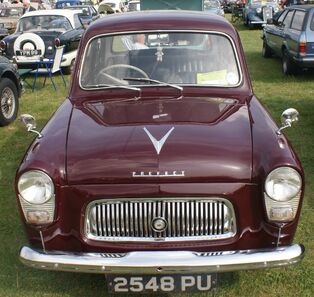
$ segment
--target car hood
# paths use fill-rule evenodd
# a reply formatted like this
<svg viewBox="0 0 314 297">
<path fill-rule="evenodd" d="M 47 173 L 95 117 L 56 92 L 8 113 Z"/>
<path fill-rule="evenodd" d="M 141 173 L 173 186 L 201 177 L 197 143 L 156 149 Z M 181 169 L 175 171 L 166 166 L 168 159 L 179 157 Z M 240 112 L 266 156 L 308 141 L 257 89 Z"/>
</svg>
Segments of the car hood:
<svg viewBox="0 0 314 297">
<path fill-rule="evenodd" d="M 219 98 L 189 98 L 161 100 L 151 98 L 139 101 L 127 101 L 123 100 L 87 102 L 81 105 L 74 107 L 69 127 L 67 149 L 67 178 L 69 184 L 129 183 L 156 182 L 185 182 L 189 181 L 198 182 L 250 182 L 252 166 L 252 148 L 250 123 L 247 105 L 239 104 L 236 100 Z"/>
</svg>

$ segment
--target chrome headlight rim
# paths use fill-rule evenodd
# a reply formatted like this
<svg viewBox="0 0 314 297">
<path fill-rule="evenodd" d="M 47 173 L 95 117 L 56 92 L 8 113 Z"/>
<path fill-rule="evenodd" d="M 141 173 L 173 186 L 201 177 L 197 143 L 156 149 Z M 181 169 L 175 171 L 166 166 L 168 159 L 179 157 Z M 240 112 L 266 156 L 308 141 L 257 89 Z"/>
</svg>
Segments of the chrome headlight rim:
<svg viewBox="0 0 314 297">
<path fill-rule="evenodd" d="M 269 172 L 265 180 L 264 185 L 264 190 L 268 197 L 273 200 L 278 202 L 287 203 L 298 195 L 302 189 L 303 184 L 302 177 L 298 170 L 292 167 L 288 166 L 282 166 L 276 168 Z M 287 176 L 290 175 L 294 175 L 294 181 L 296 181 L 297 179 L 298 185 L 295 186 L 296 190 L 290 194 L 283 198 L 281 197 L 275 197 L 270 191 L 269 183 L 271 179 L 275 180 L 274 176 L 276 176 L 276 174 L 278 175 L 282 174 Z M 283 185 L 286 180 L 290 180 L 289 179 L 288 177 L 287 179 L 283 180 Z M 289 188 L 293 188 L 294 184 L 293 186 Z M 290 181 L 292 180 L 291 178 Z"/>
<path fill-rule="evenodd" d="M 29 170 L 20 175 L 18 179 L 17 185 L 19 196 L 27 203 L 31 205 L 42 205 L 48 203 L 51 199 L 55 197 L 55 186 L 50 176 L 42 170 L 35 169 L 33 170 Z M 38 202 L 31 201 L 31 200 L 24 197 L 22 193 L 24 189 L 21 189 L 22 185 L 21 180 L 22 182 L 22 178 L 26 178 L 26 175 L 32 175 L 32 174 L 36 175 L 37 173 L 38 177 L 40 177 L 46 179 L 50 187 L 50 192 L 51 194 L 42 201 L 40 202 L 36 201 Z M 27 178 L 35 178 L 31 176 Z"/>
</svg>

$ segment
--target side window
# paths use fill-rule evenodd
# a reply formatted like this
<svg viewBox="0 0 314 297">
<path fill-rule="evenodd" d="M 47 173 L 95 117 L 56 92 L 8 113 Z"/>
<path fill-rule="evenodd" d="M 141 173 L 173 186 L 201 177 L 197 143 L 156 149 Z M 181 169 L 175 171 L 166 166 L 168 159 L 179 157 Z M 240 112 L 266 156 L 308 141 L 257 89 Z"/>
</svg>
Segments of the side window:
<svg viewBox="0 0 314 297">
<path fill-rule="evenodd" d="M 83 25 L 80 19 L 78 14 L 75 14 L 74 17 L 74 24 L 75 28 L 79 28 L 84 26 Z"/>
<path fill-rule="evenodd" d="M 295 30 L 301 31 L 302 29 L 303 23 L 305 16 L 305 12 L 303 11 L 298 11 L 298 9 L 295 13 L 295 14 L 292 21 L 291 28 Z"/>
<path fill-rule="evenodd" d="M 285 28 L 289 28 L 291 23 L 292 18 L 294 13 L 294 10 L 292 10 L 288 12 L 286 17 L 283 22 Z"/>
<path fill-rule="evenodd" d="M 313 15 L 310 25 L 310 28 L 313 32 L 314 30 L 314 15 Z"/>
</svg>

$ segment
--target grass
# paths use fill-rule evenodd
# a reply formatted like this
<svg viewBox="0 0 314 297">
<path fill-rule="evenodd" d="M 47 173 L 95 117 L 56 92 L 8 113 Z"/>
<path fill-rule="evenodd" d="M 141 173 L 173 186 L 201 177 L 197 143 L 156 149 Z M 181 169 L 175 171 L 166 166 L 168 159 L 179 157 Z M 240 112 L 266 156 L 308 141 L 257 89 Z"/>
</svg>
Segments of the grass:
<svg viewBox="0 0 314 297">
<path fill-rule="evenodd" d="M 261 30 L 250 30 L 240 25 L 238 29 L 242 40 L 255 93 L 278 121 L 281 113 L 285 108 L 294 107 L 300 111 L 300 122 L 291 129 L 285 130 L 300 158 L 304 167 L 306 178 L 306 187 L 304 203 L 295 241 L 304 243 L 306 248 L 306 255 L 302 263 L 296 266 L 280 269 L 235 272 L 218 275 L 218 290 L 212 295 L 219 297 L 225 296 L 286 297 L 312 297 L 314 293 L 314 237 L 312 227 L 314 223 L 314 204 L 313 200 L 314 160 L 314 129 L 312 128 L 314 116 L 314 73 L 304 73 L 297 77 L 286 77 L 281 74 L 281 61 L 275 58 L 265 59 L 261 57 Z M 40 296 L 95 296 L 99 297 L 110 295 L 106 292 L 105 279 L 103 275 L 80 274 L 42 271 L 33 269 L 23 266 L 18 259 L 19 248 L 27 242 L 20 219 L 16 204 L 14 190 L 14 179 L 15 171 L 34 135 L 27 134 L 16 120 L 13 124 L 0 129 L 0 197 L 1 201 L 0 214 L 0 296 L 29 296 L 33 297 Z M 61 78 L 58 82 L 57 93 L 50 84 L 43 89 L 33 92 L 28 88 L 21 98 L 20 113 L 29 113 L 35 116 L 38 122 L 38 127 L 41 128 L 67 95 L 67 90 L 63 87 Z M 187 294 L 186 296 L 205 296 L 208 294 Z M 169 296 L 182 296 L 179 294 L 169 294 Z"/>
</svg>

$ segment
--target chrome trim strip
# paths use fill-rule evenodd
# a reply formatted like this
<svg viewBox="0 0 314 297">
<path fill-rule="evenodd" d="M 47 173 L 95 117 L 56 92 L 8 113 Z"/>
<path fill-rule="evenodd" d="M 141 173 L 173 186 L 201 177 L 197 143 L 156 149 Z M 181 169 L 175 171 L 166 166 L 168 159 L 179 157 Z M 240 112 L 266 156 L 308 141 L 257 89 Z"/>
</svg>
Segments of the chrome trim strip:
<svg viewBox="0 0 314 297">
<path fill-rule="evenodd" d="M 224 240 L 236 236 L 236 221 L 235 212 L 232 204 L 228 199 L 217 197 L 186 197 L 182 198 L 174 197 L 172 198 L 158 198 L 154 199 L 150 198 L 123 198 L 95 200 L 88 204 L 85 213 L 85 218 L 84 234 L 87 239 L 95 241 L 118 242 L 153 242 L 157 241 L 170 242 L 210 240 Z M 101 232 L 101 230 L 95 233 L 93 226 L 94 218 L 93 220 L 90 214 L 95 207 L 105 205 L 107 212 L 105 217 L 101 221 L 98 217 L 98 225 L 105 221 L 107 226 L 108 232 Z M 114 209 L 119 207 L 121 203 L 130 211 L 125 213 L 125 223 L 126 232 L 118 234 L 115 224 L 116 220 L 113 216 L 116 213 Z M 192 203 L 204 203 L 208 209 L 209 213 L 206 213 L 206 233 L 200 234 L 200 220 L 195 214 L 196 206 L 192 207 Z M 151 229 L 150 224 L 155 217 L 165 216 L 171 213 L 172 215 L 167 218 L 168 228 L 159 234 L 157 234 Z M 218 208 L 225 207 L 230 218 L 228 227 L 220 226 L 221 222 L 217 217 L 219 215 Z M 145 221 L 143 224 L 144 216 L 137 210 L 138 204 L 146 204 L 148 205 L 147 209 L 148 211 L 145 215 Z M 145 227 L 149 230 L 144 236 L 139 237 Z M 167 211 L 167 204 L 171 204 L 172 212 Z M 188 233 L 186 228 L 194 227 Z M 172 226 L 172 230 L 169 230 L 170 226 Z M 189 212 L 193 209 L 193 213 Z M 118 220 L 120 224 L 122 220 Z"/>
<path fill-rule="evenodd" d="M 85 88 L 81 85 L 82 65 L 84 65 L 87 49 L 92 41 L 97 38 L 111 36 L 122 35 L 127 34 L 150 33 L 160 33 L 167 32 L 174 33 L 179 32 L 189 33 L 212 34 L 221 35 L 226 37 L 231 43 L 236 60 L 239 73 L 239 80 L 238 84 L 232 86 L 210 85 L 185 84 L 180 84 L 185 87 L 216 88 L 235 88 L 240 86 L 243 82 L 243 76 L 242 69 L 240 66 L 240 60 L 236 49 L 235 44 L 231 36 L 223 32 L 213 31 L 191 30 L 185 29 L 187 30 L 169 30 L 165 29 L 163 30 L 151 30 L 131 31 L 117 32 L 113 33 L 101 34 L 95 36 L 89 40 L 85 47 L 83 54 L 83 58 L 80 66 L 79 73 L 79 85 L 82 90 L 105 90 L 105 87 L 93 88 Z M 158 87 L 165 85 L 161 85 L 155 84 L 157 85 L 141 85 L 141 88 Z"/>
<path fill-rule="evenodd" d="M 141 171 L 138 172 L 134 171 L 132 173 L 132 177 L 136 178 L 143 177 L 150 178 L 157 177 L 155 178 L 166 177 L 184 177 L 185 175 L 185 171 L 183 170 L 178 170 L 180 171 L 175 170 L 173 171 L 157 171 L 153 172 L 151 171 L 147 172 Z M 158 151 L 157 154 L 159 154 Z"/>
<path fill-rule="evenodd" d="M 111 254 L 108 258 L 106 254 L 96 253 L 79 253 L 49 252 L 38 251 L 25 246 L 20 250 L 20 259 L 22 263 L 31 267 L 36 268 L 51 270 L 92 273 L 133 274 L 164 274 L 175 273 L 179 274 L 195 272 L 224 272 L 249 269 L 280 267 L 298 263 L 303 258 L 305 250 L 303 244 L 295 244 L 290 246 L 286 246 L 270 249 L 264 249 L 231 251 L 209 252 L 198 253 L 190 251 L 137 251 L 124 254 Z"/>
</svg>

